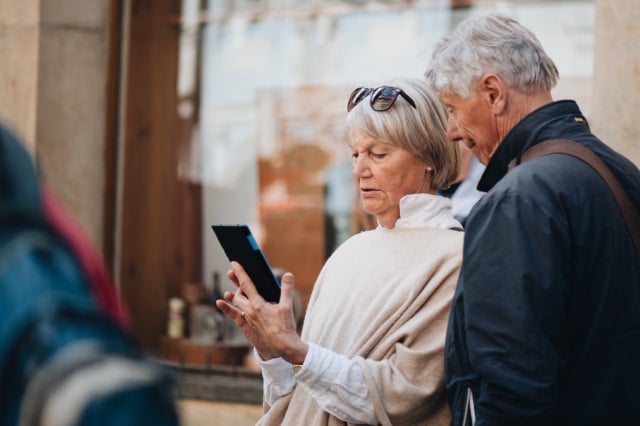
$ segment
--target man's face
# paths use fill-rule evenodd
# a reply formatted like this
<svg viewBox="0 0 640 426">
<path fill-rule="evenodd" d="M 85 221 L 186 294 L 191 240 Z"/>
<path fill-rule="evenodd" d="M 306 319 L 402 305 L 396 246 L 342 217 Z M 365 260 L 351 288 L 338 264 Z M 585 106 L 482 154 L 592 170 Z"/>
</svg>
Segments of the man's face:
<svg viewBox="0 0 640 426">
<path fill-rule="evenodd" d="M 493 112 L 491 100 L 488 94 L 476 87 L 468 98 L 463 98 L 454 93 L 440 91 L 439 96 L 447 108 L 448 114 L 448 127 L 447 136 L 450 141 L 464 143 L 482 163 L 486 165 L 501 141 L 498 131 L 496 117 Z"/>
</svg>

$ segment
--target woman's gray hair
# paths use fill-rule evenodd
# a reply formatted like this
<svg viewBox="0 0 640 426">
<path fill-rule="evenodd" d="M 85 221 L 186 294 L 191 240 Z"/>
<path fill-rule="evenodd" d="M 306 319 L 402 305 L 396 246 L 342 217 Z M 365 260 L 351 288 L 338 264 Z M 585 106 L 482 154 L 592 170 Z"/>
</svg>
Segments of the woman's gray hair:
<svg viewBox="0 0 640 426">
<path fill-rule="evenodd" d="M 416 109 L 412 106 L 399 94 L 390 110 L 378 112 L 372 109 L 369 95 L 353 108 L 348 114 L 346 120 L 347 131 L 357 129 L 382 142 L 401 147 L 433 169 L 432 180 L 434 187 L 444 190 L 454 183 L 459 175 L 461 164 L 461 155 L 457 143 L 449 142 L 446 137 L 447 127 L 447 112 L 437 95 L 424 79 L 416 79 L 402 78 L 386 82 L 382 85 L 400 88 L 416 103 Z"/>
<path fill-rule="evenodd" d="M 476 80 L 486 73 L 497 73 L 513 88 L 525 93 L 544 89 L 550 91 L 556 84 L 559 76 L 557 68 L 533 33 L 515 20 L 498 14 L 490 14 L 484 16 L 467 18 L 458 25 L 455 30 L 442 38 L 435 46 L 431 61 L 425 73 L 428 80 L 438 92 L 454 93 L 464 98 L 468 97 Z"/>
</svg>

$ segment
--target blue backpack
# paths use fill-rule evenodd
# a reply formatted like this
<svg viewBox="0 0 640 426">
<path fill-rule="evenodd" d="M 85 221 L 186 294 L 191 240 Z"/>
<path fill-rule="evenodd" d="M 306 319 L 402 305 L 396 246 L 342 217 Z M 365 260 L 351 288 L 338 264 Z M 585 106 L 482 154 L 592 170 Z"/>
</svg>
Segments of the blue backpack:
<svg viewBox="0 0 640 426">
<path fill-rule="evenodd" d="M 11 132 L 0 124 L 0 314 L 0 425 L 38 425 L 48 423 L 71 425 L 114 425 L 135 424 L 178 425 L 174 396 L 174 385 L 171 377 L 166 371 L 143 355 L 126 331 L 98 305 L 74 253 L 45 220 L 40 199 L 40 188 L 34 167 L 27 153 Z"/>
</svg>

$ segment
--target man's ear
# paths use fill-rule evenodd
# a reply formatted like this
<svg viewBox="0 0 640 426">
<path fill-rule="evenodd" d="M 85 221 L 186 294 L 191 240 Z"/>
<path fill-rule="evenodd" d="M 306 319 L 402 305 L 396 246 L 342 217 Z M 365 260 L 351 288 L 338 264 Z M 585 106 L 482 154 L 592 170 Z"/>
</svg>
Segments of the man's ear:
<svg viewBox="0 0 640 426">
<path fill-rule="evenodd" d="M 483 93 L 492 110 L 495 115 L 501 115 L 505 111 L 507 104 L 507 88 L 505 82 L 498 74 L 485 74 L 481 79 L 481 86 L 483 90 Z"/>
</svg>

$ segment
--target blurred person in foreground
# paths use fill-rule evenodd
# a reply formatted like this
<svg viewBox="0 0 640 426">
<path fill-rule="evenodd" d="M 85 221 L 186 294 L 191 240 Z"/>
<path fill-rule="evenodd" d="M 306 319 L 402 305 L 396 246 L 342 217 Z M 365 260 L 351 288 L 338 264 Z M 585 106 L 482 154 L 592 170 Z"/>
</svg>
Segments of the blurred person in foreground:
<svg viewBox="0 0 640 426">
<path fill-rule="evenodd" d="M 239 286 L 236 292 L 227 292 L 217 305 L 231 316 L 255 346 L 263 374 L 265 415 L 258 424 L 271 425 L 331 425 L 348 424 L 419 425 L 449 425 L 450 417 L 444 390 L 444 339 L 451 301 L 460 268 L 463 236 L 460 225 L 452 216 L 450 200 L 437 194 L 438 189 L 450 185 L 459 174 L 460 155 L 458 148 L 446 141 L 446 112 L 434 92 L 429 90 L 424 80 L 397 79 L 377 88 L 357 88 L 349 98 L 346 124 L 353 163 L 353 175 L 364 209 L 377 217 L 378 228 L 352 236 L 337 248 L 324 265 L 313 288 L 300 336 L 296 332 L 292 309 L 293 276 L 289 272 L 283 277 L 280 304 L 269 304 L 262 299 L 240 265 L 234 262 L 228 276 Z"/>
<path fill-rule="evenodd" d="M 31 159 L 24 148 L 7 128 L 0 123 L 0 311 L 2 315 L 0 332 L 0 424 L 29 426 L 44 425 L 117 425 L 134 424 L 175 425 L 178 421 L 173 399 L 173 386 L 171 380 L 158 366 L 143 358 L 127 332 L 129 317 L 99 256 L 80 227 L 41 186 Z"/>
<path fill-rule="evenodd" d="M 454 425 L 623 425 L 640 424 L 640 405 L 637 401 L 640 374 L 640 258 L 609 186 L 587 163 L 566 154 L 545 155 L 521 163 L 523 152 L 544 141 L 559 138 L 572 140 L 598 156 L 614 174 L 637 210 L 640 206 L 640 172 L 635 165 L 594 136 L 577 104 L 572 100 L 554 101 L 550 92 L 559 78 L 557 69 L 533 33 L 508 16 L 492 15 L 469 18 L 436 44 L 426 75 L 449 111 L 448 139 L 467 145 L 486 167 L 477 189 L 488 192 L 474 205 L 466 222 L 463 266 L 453 303 L 446 344 L 447 385 Z"/>
</svg>

